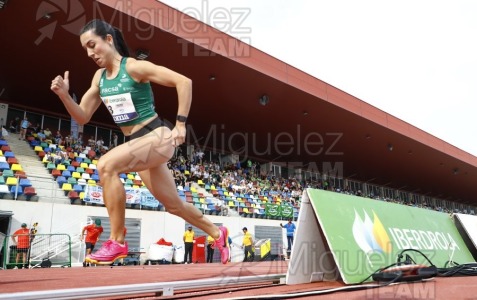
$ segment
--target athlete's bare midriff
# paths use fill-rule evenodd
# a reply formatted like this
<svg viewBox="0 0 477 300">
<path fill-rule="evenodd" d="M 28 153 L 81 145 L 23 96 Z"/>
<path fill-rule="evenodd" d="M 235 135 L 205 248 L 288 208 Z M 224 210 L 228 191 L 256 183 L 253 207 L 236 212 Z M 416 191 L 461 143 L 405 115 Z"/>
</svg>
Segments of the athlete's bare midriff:
<svg viewBox="0 0 477 300">
<path fill-rule="evenodd" d="M 158 117 L 157 112 L 155 115 L 148 119 L 138 124 L 127 126 L 121 126 L 120 128 L 125 136 L 129 136 L 133 134 L 143 128 L 144 126 L 148 124 L 153 120 Z"/>
</svg>

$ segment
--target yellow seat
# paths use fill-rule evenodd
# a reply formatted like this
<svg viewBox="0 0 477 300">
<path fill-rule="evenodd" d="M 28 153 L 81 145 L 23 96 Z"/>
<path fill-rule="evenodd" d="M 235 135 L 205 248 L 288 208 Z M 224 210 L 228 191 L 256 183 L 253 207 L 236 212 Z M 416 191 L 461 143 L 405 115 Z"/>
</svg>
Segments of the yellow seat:
<svg viewBox="0 0 477 300">
<path fill-rule="evenodd" d="M 62 186 L 62 190 L 65 191 L 69 191 L 73 190 L 72 185 L 73 184 L 67 183 L 63 183 Z"/>
<path fill-rule="evenodd" d="M 79 197 L 82 201 L 83 200 L 85 196 L 85 192 L 80 192 Z"/>
<path fill-rule="evenodd" d="M 8 177 L 6 181 L 6 184 L 9 185 L 17 185 L 18 183 L 18 179 L 15 177 Z"/>
<path fill-rule="evenodd" d="M 205 185 L 205 183 L 201 180 L 200 179 L 196 182 L 200 185 Z"/>
<path fill-rule="evenodd" d="M 88 164 L 83 162 L 83 163 L 80 164 L 80 167 L 86 169 L 90 166 Z"/>
<path fill-rule="evenodd" d="M 214 184 L 213 186 L 212 184 L 211 189 L 212 190 L 217 190 Z"/>
<path fill-rule="evenodd" d="M 191 187 L 190 190 L 192 193 L 197 193 L 198 192 L 196 188 L 195 187 Z"/>
<path fill-rule="evenodd" d="M 22 166 L 19 164 L 12 164 L 11 169 L 13 171 L 23 171 Z"/>
<path fill-rule="evenodd" d="M 56 168 L 58 170 L 62 171 L 66 170 L 66 166 L 63 164 L 58 164 Z"/>
<path fill-rule="evenodd" d="M 133 180 L 135 179 L 135 176 L 134 175 L 129 173 L 128 175 L 127 173 L 127 178 Z"/>
<path fill-rule="evenodd" d="M 232 200 L 228 202 L 228 206 L 231 207 L 235 207 L 235 205 L 234 200 L 233 202 Z"/>
<path fill-rule="evenodd" d="M 79 179 L 82 178 L 81 174 L 78 172 L 74 172 L 71 174 L 73 178 Z"/>
<path fill-rule="evenodd" d="M 39 152 L 43 151 L 43 148 L 40 146 L 35 146 L 34 149 L 35 152 Z"/>
<path fill-rule="evenodd" d="M 98 164 L 98 160 L 97 159 L 93 159 L 92 162 L 92 164 L 97 165 Z"/>
<path fill-rule="evenodd" d="M 190 172 L 187 170 L 185 170 L 184 173 L 186 175 L 190 175 Z"/>
<path fill-rule="evenodd" d="M 92 179 L 89 179 L 87 182 L 88 185 L 91 186 L 96 186 L 96 181 Z"/>
</svg>

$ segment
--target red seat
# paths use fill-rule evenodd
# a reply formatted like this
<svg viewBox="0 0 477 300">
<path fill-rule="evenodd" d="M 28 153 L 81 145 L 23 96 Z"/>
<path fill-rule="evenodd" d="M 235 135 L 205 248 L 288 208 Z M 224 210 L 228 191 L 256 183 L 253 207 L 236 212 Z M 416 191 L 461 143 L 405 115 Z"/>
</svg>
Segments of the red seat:
<svg viewBox="0 0 477 300">
<path fill-rule="evenodd" d="M 18 164 L 18 159 L 17 159 L 14 157 L 9 157 L 7 160 L 8 164 Z"/>
<path fill-rule="evenodd" d="M 23 191 L 24 191 L 24 194 L 28 196 L 32 196 L 36 195 L 36 193 L 35 188 L 30 186 L 31 187 L 25 187 Z"/>
<path fill-rule="evenodd" d="M 43 159 L 44 155 L 45 157 L 45 152 L 43 151 L 39 151 L 38 154 L 39 158 L 42 159 Z"/>
<path fill-rule="evenodd" d="M 25 196 L 27 201 L 30 201 L 33 196 L 37 195 L 37 194 L 34 187 L 28 186 L 30 187 L 25 187 L 23 190 L 23 192 Z"/>
<path fill-rule="evenodd" d="M 62 175 L 62 171 L 61 171 L 57 169 L 53 169 L 51 173 L 54 178 L 55 176 L 55 178 L 61 175 Z"/>
<path fill-rule="evenodd" d="M 23 171 L 16 171 L 15 173 L 15 177 L 21 178 L 23 179 L 27 178 L 27 176 L 25 172 Z"/>
<path fill-rule="evenodd" d="M 68 193 L 68 197 L 72 200 L 75 200 L 79 198 L 79 196 L 78 192 L 77 192 L 73 190 Z"/>
<path fill-rule="evenodd" d="M 11 151 L 10 147 L 7 145 L 3 145 L 1 148 L 1 149 L 3 152 L 7 151 Z"/>
</svg>

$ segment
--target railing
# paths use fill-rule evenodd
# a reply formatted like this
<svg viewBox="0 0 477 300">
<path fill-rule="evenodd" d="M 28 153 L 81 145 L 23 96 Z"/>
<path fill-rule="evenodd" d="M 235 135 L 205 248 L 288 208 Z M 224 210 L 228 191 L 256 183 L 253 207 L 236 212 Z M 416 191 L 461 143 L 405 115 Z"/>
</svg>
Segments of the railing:
<svg viewBox="0 0 477 300">
<path fill-rule="evenodd" d="M 34 235 L 30 235 L 29 246 L 25 252 L 19 252 L 17 246 L 13 241 L 11 236 L 6 236 L 3 242 L 4 256 L 3 266 L 5 269 L 20 268 L 48 268 L 53 266 L 60 267 L 71 267 L 71 237 L 67 234 L 38 234 Z M 24 254 L 26 259 L 24 261 L 23 259 Z"/>
</svg>

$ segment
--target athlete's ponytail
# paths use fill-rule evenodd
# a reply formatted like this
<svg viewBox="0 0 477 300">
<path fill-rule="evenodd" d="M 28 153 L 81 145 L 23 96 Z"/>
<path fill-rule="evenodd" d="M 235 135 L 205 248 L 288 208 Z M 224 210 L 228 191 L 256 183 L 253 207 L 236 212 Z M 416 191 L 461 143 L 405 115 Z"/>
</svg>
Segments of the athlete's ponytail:
<svg viewBox="0 0 477 300">
<path fill-rule="evenodd" d="M 130 55 L 129 50 L 123 36 L 121 31 L 119 29 L 112 26 L 108 23 L 102 20 L 97 19 L 93 19 L 84 26 L 80 31 L 80 35 L 88 31 L 93 30 L 94 33 L 99 36 L 105 41 L 108 34 L 113 37 L 114 45 L 119 54 L 124 57 L 129 57 Z"/>
</svg>

